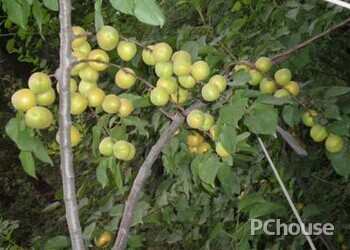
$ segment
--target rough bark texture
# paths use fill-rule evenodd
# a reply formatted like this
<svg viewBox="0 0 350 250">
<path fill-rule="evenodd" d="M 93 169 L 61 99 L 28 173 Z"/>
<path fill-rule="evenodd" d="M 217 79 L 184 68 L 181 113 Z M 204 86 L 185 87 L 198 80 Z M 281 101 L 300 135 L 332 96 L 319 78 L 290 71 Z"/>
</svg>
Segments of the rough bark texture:
<svg viewBox="0 0 350 250">
<path fill-rule="evenodd" d="M 71 0 L 60 0 L 59 4 L 60 10 L 59 16 L 60 22 L 60 63 L 59 68 L 56 72 L 55 76 L 59 82 L 60 94 L 59 114 L 60 156 L 61 164 L 60 164 L 63 186 L 64 198 L 66 213 L 66 218 L 71 239 L 72 249 L 85 249 L 83 242 L 78 210 L 76 195 L 75 182 L 70 136 L 71 127 L 70 104 L 70 90 L 69 83 L 70 79 L 71 55 Z"/>
</svg>

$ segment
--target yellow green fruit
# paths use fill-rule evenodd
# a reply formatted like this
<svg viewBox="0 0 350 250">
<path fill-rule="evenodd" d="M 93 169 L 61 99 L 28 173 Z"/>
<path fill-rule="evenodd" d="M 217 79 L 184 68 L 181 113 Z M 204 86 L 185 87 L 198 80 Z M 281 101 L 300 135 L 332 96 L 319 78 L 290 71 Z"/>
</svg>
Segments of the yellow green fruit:
<svg viewBox="0 0 350 250">
<path fill-rule="evenodd" d="M 193 75 L 186 75 L 184 76 L 179 76 L 178 79 L 180 85 L 184 88 L 189 89 L 193 88 L 196 84 L 196 80 L 191 76 Z"/>
<path fill-rule="evenodd" d="M 260 83 L 260 91 L 265 94 L 272 94 L 277 90 L 277 86 L 275 82 L 271 80 L 269 80 L 265 78 L 266 79 L 263 79 Z"/>
<path fill-rule="evenodd" d="M 170 60 L 172 55 L 173 51 L 170 45 L 164 42 L 162 42 L 154 45 L 153 50 L 153 54 L 154 58 L 157 63 L 162 62 L 166 62 Z"/>
<path fill-rule="evenodd" d="M 210 69 L 208 63 L 204 61 L 196 61 L 192 66 L 191 73 L 195 80 L 198 81 L 202 81 L 207 79 L 210 73 Z"/>
<path fill-rule="evenodd" d="M 25 123 L 28 127 L 36 129 L 45 129 L 51 126 L 53 122 L 53 116 L 51 112 L 51 111 L 44 107 L 40 107 L 36 106 L 31 108 L 25 113 Z"/>
<path fill-rule="evenodd" d="M 133 59 L 137 52 L 137 48 L 135 44 L 135 43 L 130 42 L 126 41 L 120 41 L 117 48 L 117 52 L 120 58 L 124 61 L 129 61 Z"/>
<path fill-rule="evenodd" d="M 290 95 L 290 93 L 285 89 L 278 89 L 274 94 L 275 97 L 280 98 L 289 97 Z"/>
<path fill-rule="evenodd" d="M 171 94 L 176 93 L 178 85 L 177 86 L 176 78 L 172 77 L 168 78 L 162 78 L 158 79 L 157 83 L 156 84 L 157 87 L 161 87 L 167 90 L 168 94 Z"/>
<path fill-rule="evenodd" d="M 209 79 L 209 80 L 208 84 L 212 84 L 216 86 L 219 91 L 219 92 L 223 92 L 226 88 L 227 86 L 227 82 L 224 76 L 218 74 L 213 76 Z"/>
<path fill-rule="evenodd" d="M 41 93 L 36 95 L 36 100 L 38 105 L 43 106 L 48 106 L 52 105 L 55 101 L 56 97 L 56 93 L 55 92 L 52 88 L 46 92 Z"/>
<path fill-rule="evenodd" d="M 250 69 L 249 72 L 250 77 L 249 84 L 253 86 L 258 86 L 261 81 L 263 77 L 263 75 L 258 70 L 254 69 Z"/>
<path fill-rule="evenodd" d="M 86 109 L 88 105 L 88 101 L 87 98 L 78 93 L 73 93 L 71 96 L 71 114 L 76 115 L 78 115 L 84 112 Z"/>
<path fill-rule="evenodd" d="M 156 62 L 155 58 L 153 54 L 153 50 L 154 46 L 150 45 L 151 46 L 147 46 L 147 48 L 143 49 L 142 53 L 142 57 L 143 61 L 146 65 L 148 65 L 152 66 L 156 64 Z"/>
<path fill-rule="evenodd" d="M 51 87 L 52 83 L 50 78 L 46 73 L 40 72 L 36 72 L 31 75 L 28 81 L 29 90 L 30 89 L 32 90 L 34 94 L 39 94 L 47 91 L 52 88 Z"/>
<path fill-rule="evenodd" d="M 74 147 L 78 145 L 80 143 L 81 139 L 81 135 L 79 131 L 76 127 L 72 125 L 71 128 L 70 138 L 71 140 L 71 146 Z M 57 143 L 60 143 L 60 140 L 59 133 L 56 134 L 56 139 Z"/>
<path fill-rule="evenodd" d="M 157 62 L 155 66 L 155 71 L 156 75 L 160 78 L 168 78 L 172 76 L 173 72 L 173 64 L 170 62 Z"/>
<path fill-rule="evenodd" d="M 187 136 L 187 141 L 186 141 L 188 146 L 191 147 L 196 147 L 201 145 L 204 141 L 203 135 L 202 137 L 199 133 L 192 133 Z"/>
<path fill-rule="evenodd" d="M 324 127 L 318 124 L 316 124 L 311 128 L 310 133 L 311 138 L 316 142 L 321 142 L 325 140 L 327 138 L 328 134 L 327 129 Z"/>
<path fill-rule="evenodd" d="M 290 93 L 290 94 L 294 96 L 298 96 L 300 92 L 300 88 L 298 83 L 294 81 L 292 81 L 290 82 L 283 87 Z"/>
<path fill-rule="evenodd" d="M 210 147 L 211 148 L 209 143 L 205 142 L 203 143 L 202 144 L 198 146 L 198 154 L 203 154 L 209 151 Z"/>
<path fill-rule="evenodd" d="M 201 129 L 205 131 L 207 131 L 213 126 L 215 121 L 213 116 L 207 113 L 205 113 L 204 116 L 204 122 Z"/>
<path fill-rule="evenodd" d="M 84 28 L 83 28 L 79 26 L 73 26 L 72 29 L 73 37 L 72 44 L 72 48 L 74 49 L 80 47 L 87 39 L 87 33 Z"/>
<path fill-rule="evenodd" d="M 76 80 L 72 78 L 71 77 L 69 84 L 70 89 L 70 93 L 73 93 L 77 91 L 78 90 L 78 86 Z M 58 93 L 60 92 L 59 89 L 59 84 L 57 81 L 56 89 Z"/>
<path fill-rule="evenodd" d="M 179 76 L 183 76 L 187 75 L 191 73 L 191 62 L 183 61 L 178 59 L 178 60 L 173 61 L 173 70 L 175 75 Z"/>
<path fill-rule="evenodd" d="M 344 147 L 344 143 L 343 139 L 339 136 L 334 134 L 330 134 L 326 140 L 325 145 L 326 149 L 331 153 L 337 153 L 341 151 L 342 151 L 343 147 Z"/>
<path fill-rule="evenodd" d="M 119 33 L 114 27 L 110 26 L 104 26 L 97 32 L 96 36 L 98 45 L 101 49 L 108 51 L 115 49 L 119 41 Z"/>
<path fill-rule="evenodd" d="M 90 82 L 82 80 L 83 81 L 80 81 L 78 89 L 80 94 L 85 97 L 87 97 L 89 91 L 95 88 L 97 88 L 97 83 L 95 82 Z"/>
<path fill-rule="evenodd" d="M 224 147 L 221 142 L 217 142 L 216 145 L 216 153 L 222 158 L 226 158 L 230 156 L 230 154 Z"/>
<path fill-rule="evenodd" d="M 91 51 L 88 56 L 88 60 L 91 60 L 88 64 L 90 67 L 97 71 L 103 71 L 107 69 L 110 60 L 108 54 L 103 50 L 99 49 L 95 49 Z"/>
<path fill-rule="evenodd" d="M 118 113 L 121 118 L 129 116 L 134 110 L 134 107 L 132 102 L 129 100 L 125 98 L 121 98 L 120 101 L 120 107 Z"/>
<path fill-rule="evenodd" d="M 216 100 L 220 97 L 220 92 L 217 86 L 213 84 L 205 84 L 202 88 L 202 89 L 201 93 L 204 100 L 210 102 L 212 102 Z"/>
<path fill-rule="evenodd" d="M 96 88 L 91 89 L 88 93 L 87 96 L 88 101 L 88 105 L 91 107 L 97 107 L 101 106 L 104 100 L 105 96 L 105 92 L 101 89 L 96 87 Z"/>
<path fill-rule="evenodd" d="M 114 114 L 118 112 L 121 106 L 121 98 L 113 94 L 108 94 L 110 95 L 106 95 L 102 103 L 102 108 L 105 112 L 110 114 Z"/>
<path fill-rule="evenodd" d="M 79 76 L 81 79 L 82 80 L 90 82 L 97 82 L 99 77 L 99 73 L 91 67 L 89 66 L 87 66 L 85 67 L 79 71 Z"/>
<path fill-rule="evenodd" d="M 189 96 L 190 95 L 188 90 L 178 87 L 176 92 L 172 94 L 171 95 L 171 101 L 177 104 L 182 104 L 186 102 L 188 100 Z"/>
<path fill-rule="evenodd" d="M 281 69 L 279 69 L 279 70 L 275 72 L 274 77 L 277 84 L 281 86 L 285 86 L 286 85 L 290 82 L 292 78 L 292 74 L 290 70 L 285 68 Z"/>
<path fill-rule="evenodd" d="M 88 43 L 90 42 L 84 41 L 79 47 L 75 48 L 74 47 L 74 51 L 78 52 L 86 56 L 91 52 L 91 45 Z"/>
<path fill-rule="evenodd" d="M 112 138 L 110 137 L 106 137 L 100 142 L 99 147 L 99 151 L 101 155 L 108 156 L 112 156 L 113 154 L 113 149 L 114 143 Z"/>
<path fill-rule="evenodd" d="M 317 112 L 314 110 L 309 110 L 305 112 L 304 113 L 302 117 L 302 120 L 305 126 L 310 127 L 314 126 L 315 124 L 315 119 L 317 116 Z"/>
<path fill-rule="evenodd" d="M 266 57 L 261 57 L 255 62 L 255 66 L 260 72 L 264 73 L 268 72 L 271 68 L 272 66 L 272 62 L 270 58 Z"/>
<path fill-rule="evenodd" d="M 118 71 L 115 76 L 115 83 L 119 88 L 124 89 L 128 89 L 132 87 L 136 82 L 136 75 L 134 71 L 132 69 L 128 68 L 123 68 L 119 70 Z"/>
<path fill-rule="evenodd" d="M 169 100 L 170 97 L 168 92 L 165 88 L 161 87 L 157 87 L 153 89 L 152 88 L 150 95 L 150 97 L 151 103 L 155 105 L 156 106 L 163 106 L 167 104 Z"/>
<path fill-rule="evenodd" d="M 114 157 L 115 157 L 120 160 L 127 161 L 133 160 L 132 159 L 135 154 L 134 146 L 130 143 L 126 141 L 122 140 L 118 141 L 113 145 L 113 151 Z"/>
<path fill-rule="evenodd" d="M 12 104 L 16 110 L 21 111 L 26 111 L 31 108 L 35 106 L 36 106 L 36 98 L 34 92 L 29 89 L 24 88 L 17 91 L 12 95 L 11 100 Z"/>
<path fill-rule="evenodd" d="M 172 56 L 171 60 L 174 62 L 176 61 L 180 61 L 187 62 L 191 64 L 192 63 L 192 59 L 191 55 L 187 51 L 181 50 L 180 51 L 176 51 Z"/>
<path fill-rule="evenodd" d="M 188 115 L 186 119 L 187 123 L 189 127 L 195 129 L 199 129 L 203 126 L 204 122 L 204 117 L 205 119 L 203 112 L 197 109 L 191 111 Z"/>
<path fill-rule="evenodd" d="M 104 248 L 108 246 L 111 242 L 113 238 L 113 237 L 112 233 L 111 233 L 107 231 L 106 231 L 102 233 L 95 241 L 96 246 L 100 248 Z"/>
</svg>

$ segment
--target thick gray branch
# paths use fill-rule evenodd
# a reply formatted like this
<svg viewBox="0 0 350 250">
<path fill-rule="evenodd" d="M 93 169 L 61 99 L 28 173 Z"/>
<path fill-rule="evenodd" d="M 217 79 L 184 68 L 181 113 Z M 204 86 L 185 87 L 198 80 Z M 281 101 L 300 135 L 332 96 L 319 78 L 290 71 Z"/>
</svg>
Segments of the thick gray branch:
<svg viewBox="0 0 350 250">
<path fill-rule="evenodd" d="M 60 152 L 60 156 L 61 164 L 60 164 L 63 186 L 64 198 L 66 213 L 66 217 L 72 244 L 72 249 L 77 250 L 85 250 L 83 242 L 77 203 L 75 185 L 75 181 L 70 136 L 71 127 L 70 104 L 70 89 L 69 84 L 70 78 L 71 56 L 71 0 L 60 0 L 59 6 L 60 8 L 59 16 L 60 22 L 60 63 L 59 68 L 56 72 L 56 77 L 59 82 L 60 94 L 59 114 Z"/>
<path fill-rule="evenodd" d="M 145 183 L 151 174 L 151 170 L 152 166 L 156 160 L 159 156 L 163 148 L 167 145 L 178 128 L 183 124 L 185 119 L 182 114 L 177 113 L 174 117 L 172 122 L 168 128 L 164 131 L 156 143 L 152 148 L 141 167 L 135 179 L 129 195 L 125 205 L 123 216 L 119 228 L 118 235 L 112 250 L 124 250 L 126 247 L 128 239 L 129 231 L 133 218 L 134 211 Z M 199 108 L 204 105 L 201 103 L 196 103 L 185 111 L 185 115 L 190 111 L 195 108 Z"/>
</svg>

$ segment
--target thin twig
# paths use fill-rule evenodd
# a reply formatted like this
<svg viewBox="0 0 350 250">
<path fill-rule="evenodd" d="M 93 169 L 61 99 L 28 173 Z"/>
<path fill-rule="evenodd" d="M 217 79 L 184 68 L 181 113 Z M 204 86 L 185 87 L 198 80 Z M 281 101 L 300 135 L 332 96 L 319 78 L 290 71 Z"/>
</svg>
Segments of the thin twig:
<svg viewBox="0 0 350 250">
<path fill-rule="evenodd" d="M 312 43 L 317 40 L 327 35 L 333 31 L 340 28 L 344 26 L 350 22 L 350 18 L 347 18 L 347 19 L 340 23 L 319 34 L 292 48 L 273 57 L 272 60 L 274 64 L 278 64 L 288 59 L 291 54 L 296 52 L 303 48 L 304 48 Z"/>
<path fill-rule="evenodd" d="M 131 39 L 126 37 L 122 35 L 120 35 L 120 38 L 125 41 L 133 42 L 134 43 L 138 46 L 144 49 L 152 50 L 148 47 L 148 46 L 141 43 L 134 39 Z"/>
<path fill-rule="evenodd" d="M 172 122 L 170 125 L 162 134 L 147 156 L 144 162 L 140 168 L 132 186 L 130 193 L 126 202 L 124 210 L 123 215 L 119 228 L 117 238 L 112 249 L 113 250 L 124 250 L 126 246 L 128 238 L 129 232 L 130 227 L 133 219 L 134 212 L 142 190 L 145 183 L 151 174 L 151 168 L 163 149 L 169 142 L 176 131 L 184 122 L 185 118 L 182 114 L 178 113 L 174 117 Z M 203 103 L 196 103 L 186 110 L 185 113 L 188 113 L 192 110 L 203 106 Z"/>
<path fill-rule="evenodd" d="M 56 72 L 56 77 L 59 82 L 60 94 L 59 114 L 60 156 L 61 164 L 60 164 L 63 186 L 64 199 L 66 212 L 66 219 L 71 239 L 72 249 L 77 250 L 83 250 L 85 249 L 83 241 L 81 227 L 79 219 L 79 211 L 77 203 L 75 184 L 75 179 L 73 167 L 73 158 L 71 146 L 71 141 L 70 137 L 71 131 L 70 100 L 70 89 L 69 84 L 70 80 L 71 58 L 71 0 L 59 0 L 60 12 L 59 11 L 60 26 L 60 63 L 59 68 Z"/>
</svg>

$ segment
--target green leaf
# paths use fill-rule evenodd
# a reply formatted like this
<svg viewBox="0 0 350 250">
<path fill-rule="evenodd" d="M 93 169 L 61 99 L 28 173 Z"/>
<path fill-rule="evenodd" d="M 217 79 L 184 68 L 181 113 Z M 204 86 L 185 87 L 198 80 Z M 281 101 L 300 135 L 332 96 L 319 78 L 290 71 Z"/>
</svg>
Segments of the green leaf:
<svg viewBox="0 0 350 250">
<path fill-rule="evenodd" d="M 299 106 L 292 105 L 288 105 L 284 107 L 282 113 L 283 120 L 291 127 L 293 127 L 299 123 L 301 119 L 300 114 L 298 107 Z"/>
<path fill-rule="evenodd" d="M 34 0 L 33 5 L 33 15 L 36 21 L 36 23 L 38 26 L 40 35 L 43 37 L 42 30 L 42 26 L 46 21 L 45 17 L 46 17 L 47 14 L 45 9 L 43 9 L 42 5 L 38 0 Z"/>
<path fill-rule="evenodd" d="M 163 26 L 165 22 L 165 18 L 162 12 L 162 11 L 158 5 L 155 0 L 139 0 L 135 1 L 135 6 L 134 13 L 137 19 L 144 23 L 156 26 Z"/>
<path fill-rule="evenodd" d="M 92 223 L 85 227 L 83 232 L 84 238 L 89 239 L 93 238 L 92 237 L 92 235 L 96 227 L 96 222 L 92 222 Z"/>
<path fill-rule="evenodd" d="M 149 132 L 145 129 L 150 125 L 145 120 L 141 120 L 141 119 L 135 116 L 130 116 L 126 118 L 124 118 L 120 121 L 126 126 L 135 126 L 137 130 L 140 135 L 149 136 Z"/>
<path fill-rule="evenodd" d="M 10 119 L 5 128 L 5 131 L 6 133 L 11 139 L 13 141 L 16 143 L 17 143 L 19 131 L 19 122 L 17 118 L 14 118 Z"/>
<path fill-rule="evenodd" d="M 224 148 L 231 154 L 235 153 L 236 149 L 237 141 L 237 135 L 236 128 L 227 124 L 224 124 L 220 129 L 219 140 L 223 145 Z"/>
<path fill-rule="evenodd" d="M 69 239 L 65 236 L 57 236 L 52 238 L 51 238 L 47 240 L 45 244 L 44 249 L 56 250 L 61 249 L 65 249 L 70 246 Z"/>
<path fill-rule="evenodd" d="M 52 160 L 49 155 L 48 152 L 47 148 L 42 142 L 39 138 L 35 138 L 33 146 L 33 152 L 36 158 L 37 158 L 41 161 L 45 163 L 47 163 L 53 166 L 53 164 Z"/>
<path fill-rule="evenodd" d="M 243 86 L 248 83 L 249 79 L 250 81 L 250 76 L 248 72 L 244 70 L 240 70 L 234 74 L 233 82 L 230 84 L 228 85 L 235 86 Z"/>
<path fill-rule="evenodd" d="M 116 140 L 127 140 L 128 136 L 127 131 L 125 126 L 116 126 L 112 128 L 110 132 L 112 138 Z"/>
<path fill-rule="evenodd" d="M 123 187 L 123 182 L 122 175 L 120 167 L 120 165 L 116 163 L 116 160 L 112 157 L 108 159 L 108 167 L 110 170 L 113 176 L 114 181 L 118 189 L 124 188 Z"/>
<path fill-rule="evenodd" d="M 278 114 L 276 109 L 271 105 L 256 103 L 252 106 L 252 108 L 246 117 L 245 116 L 244 122 L 250 131 L 256 134 L 260 134 L 271 135 L 275 134 L 277 126 L 278 118 Z"/>
<path fill-rule="evenodd" d="M 249 212 L 249 217 L 252 218 L 256 218 L 264 216 L 273 214 L 283 216 L 281 215 L 286 215 L 287 211 L 285 207 L 282 204 L 265 201 L 264 203 L 260 203 L 255 205 L 252 207 L 251 208 Z"/>
<path fill-rule="evenodd" d="M 148 211 L 150 208 L 150 204 L 144 201 L 140 201 L 137 205 L 135 209 L 133 219 L 132 226 L 134 226 L 140 223 L 143 223 L 143 217 L 147 215 Z"/>
<path fill-rule="evenodd" d="M 58 0 L 43 0 L 44 5 L 49 9 L 54 11 L 58 11 L 59 7 L 58 6 Z"/>
<path fill-rule="evenodd" d="M 212 154 L 213 155 L 208 155 L 203 157 L 199 163 L 198 166 L 198 175 L 202 182 L 203 182 L 211 186 L 211 187 L 215 187 L 215 181 L 217 174 L 219 168 L 221 164 L 217 156 Z"/>
<path fill-rule="evenodd" d="M 346 145 L 341 152 L 337 153 L 331 153 L 327 152 L 327 156 L 328 158 L 331 162 L 333 167 L 338 174 L 342 176 L 347 177 L 350 175 L 350 169 L 349 165 L 350 159 L 350 148 L 347 142 Z"/>
<path fill-rule="evenodd" d="M 329 98 L 340 96 L 346 94 L 350 92 L 350 87 L 335 86 L 330 88 L 326 91 L 325 96 L 326 99 Z"/>
<path fill-rule="evenodd" d="M 102 159 L 96 170 L 96 173 L 97 181 L 101 184 L 103 188 L 107 186 L 108 182 L 107 167 L 108 169 L 108 159 Z"/>
<path fill-rule="evenodd" d="M 115 9 L 123 13 L 133 15 L 134 13 L 135 4 L 135 0 L 113 0 L 109 0 L 114 9 Z M 139 0 L 136 0 L 137 1 Z"/>
<path fill-rule="evenodd" d="M 230 103 L 221 108 L 219 113 L 218 124 L 219 128 L 225 124 L 228 124 L 237 127 L 238 123 L 242 118 L 246 110 L 246 108 L 248 104 L 248 98 L 238 96 L 234 98 L 233 97 Z"/>
<path fill-rule="evenodd" d="M 239 178 L 233 171 L 231 167 L 225 164 L 221 164 L 220 168 L 219 168 L 217 176 L 218 176 L 218 180 L 219 180 L 224 191 L 227 195 L 238 194 L 240 193 L 240 182 Z"/>
<path fill-rule="evenodd" d="M 35 178 L 36 178 L 35 169 L 35 164 L 33 156 L 31 152 L 25 151 L 21 151 L 19 155 L 19 158 L 21 162 L 23 168 L 26 173 L 31 176 Z"/>
<path fill-rule="evenodd" d="M 96 0 L 95 3 L 95 29 L 96 31 L 100 30 L 101 27 L 104 26 L 104 22 L 102 14 L 102 0 Z"/>
<path fill-rule="evenodd" d="M 120 97 L 125 98 L 129 100 L 133 103 L 134 108 L 143 108 L 152 106 L 154 104 L 151 104 L 150 99 L 148 95 L 144 96 L 140 96 L 132 94 L 124 94 L 126 93 L 122 94 L 121 93 Z"/>
<path fill-rule="evenodd" d="M 278 98 L 275 97 L 270 95 L 261 95 L 257 100 L 257 102 L 265 104 L 275 105 L 280 106 L 287 104 L 293 104 L 293 103 L 292 99 L 288 97 Z"/>
<path fill-rule="evenodd" d="M 29 14 L 30 16 L 30 6 L 27 1 L 23 0 L 4 0 L 3 3 L 4 9 L 7 13 L 9 19 L 14 23 L 18 25 L 23 29 L 25 30 L 27 29 Z"/>
</svg>

